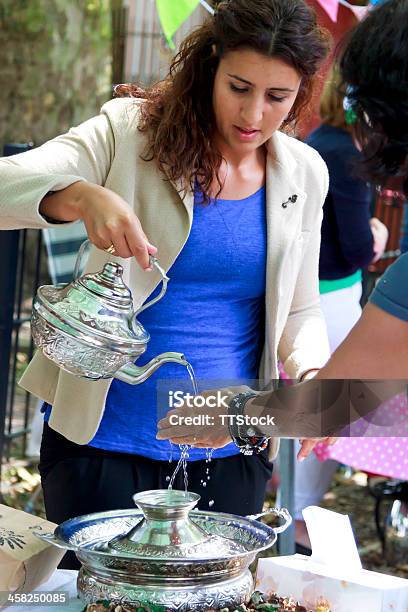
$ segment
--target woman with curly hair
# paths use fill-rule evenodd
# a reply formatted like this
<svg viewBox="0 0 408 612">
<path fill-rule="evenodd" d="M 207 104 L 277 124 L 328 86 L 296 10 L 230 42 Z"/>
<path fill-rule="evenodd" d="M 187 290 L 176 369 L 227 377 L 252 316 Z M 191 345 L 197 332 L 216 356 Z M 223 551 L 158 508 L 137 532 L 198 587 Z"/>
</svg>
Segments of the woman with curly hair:
<svg viewBox="0 0 408 612">
<path fill-rule="evenodd" d="M 140 315 L 140 321 L 152 335 L 145 358 L 167 350 L 182 351 L 193 365 L 198 380 L 248 381 L 260 378 L 267 382 L 278 378 L 278 357 L 293 379 L 322 366 L 329 356 L 325 327 L 319 307 L 318 268 L 322 206 L 329 186 L 326 165 L 314 150 L 284 133 L 307 109 L 317 72 L 328 51 L 327 35 L 317 26 L 315 15 L 303 0 L 232 0 L 219 3 L 216 15 L 188 36 L 170 67 L 169 77 L 147 89 L 132 85 L 117 87 L 117 94 L 128 96 L 105 103 L 100 115 L 32 151 L 0 161 L 0 221 L 2 228 L 51 227 L 56 223 L 82 220 L 93 246 L 86 271 L 98 271 L 115 254 L 138 307 L 152 296 L 161 278 L 150 269 L 149 254 L 156 254 L 171 279 L 166 297 Z M 157 419 L 156 385 L 159 378 L 185 380 L 187 373 L 179 366 L 168 364 L 141 385 L 131 386 L 118 380 L 88 381 L 62 371 L 38 352 L 24 375 L 21 385 L 45 401 L 45 419 L 40 466 L 48 519 L 58 523 L 78 514 L 132 506 L 132 496 L 136 491 L 167 487 L 175 465 L 169 462 L 170 444 L 156 439 Z M 206 461 L 206 448 L 192 448 L 189 453 L 188 488 L 201 494 L 200 508 L 246 514 L 260 512 L 276 446 L 249 458 L 231 443 L 214 453 L 211 466 Z M 173 486 L 183 488 L 183 477 L 179 472 Z M 177 446 L 171 449 L 172 460 L 181 458 Z M 71 558 L 64 567 L 76 567 Z"/>
<path fill-rule="evenodd" d="M 305 458 L 316 445 L 315 435 L 326 435 L 338 432 L 350 435 L 349 424 L 382 406 L 389 418 L 384 420 L 384 410 L 377 421 L 370 416 L 364 424 L 363 430 L 381 423 L 383 432 L 382 447 L 369 448 L 369 456 L 357 458 L 357 467 L 374 471 L 380 468 L 400 479 L 406 479 L 406 445 L 404 436 L 407 410 L 408 348 L 408 253 L 404 253 L 387 270 L 377 284 L 359 320 L 325 365 L 312 380 L 250 398 L 241 407 L 241 415 L 251 417 L 276 417 L 277 424 L 258 427 L 258 435 L 276 435 L 277 429 L 292 436 L 297 426 L 301 436 L 308 427 L 309 438 L 304 441 L 299 458 Z M 390 0 L 374 10 L 351 32 L 340 59 L 340 69 L 346 95 L 345 110 L 363 154 L 360 170 L 361 175 L 374 184 L 395 189 L 408 196 L 408 27 L 408 3 L 404 0 Z M 201 429 L 172 426 L 167 417 L 158 423 L 160 439 L 187 440 L 194 434 L 201 443 L 223 446 L 232 438 L 227 426 Z M 343 451 L 346 441 L 336 444 L 334 453 L 319 453 L 348 461 Z M 398 401 L 397 410 L 392 414 L 386 402 L 392 398 Z M 350 401 L 355 409 L 350 412 Z M 229 406 L 235 406 L 233 397 Z"/>
</svg>

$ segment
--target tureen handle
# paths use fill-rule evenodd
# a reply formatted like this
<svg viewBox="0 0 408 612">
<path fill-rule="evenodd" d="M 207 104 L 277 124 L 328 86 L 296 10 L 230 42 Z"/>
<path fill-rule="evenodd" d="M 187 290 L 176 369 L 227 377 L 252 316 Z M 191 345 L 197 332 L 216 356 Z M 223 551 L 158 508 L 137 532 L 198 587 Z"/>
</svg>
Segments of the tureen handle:
<svg viewBox="0 0 408 612">
<path fill-rule="evenodd" d="M 37 537 L 48 543 L 52 544 L 60 548 L 72 550 L 77 550 L 77 547 L 70 544 L 61 540 L 53 533 L 47 533 L 37 532 L 33 531 L 33 534 Z"/>
<path fill-rule="evenodd" d="M 269 514 L 274 514 L 280 518 L 284 519 L 285 523 L 277 527 L 273 527 L 273 530 L 278 534 L 284 531 L 290 526 L 292 522 L 292 518 L 288 510 L 285 508 L 277 509 L 279 508 L 271 508 L 258 514 L 252 515 L 247 515 L 246 518 L 254 520 L 257 520 L 262 517 Z"/>
<path fill-rule="evenodd" d="M 158 261 L 154 256 L 150 255 L 150 264 L 156 268 L 159 272 L 162 278 L 162 288 L 159 294 L 154 298 L 148 302 L 143 305 L 136 311 L 135 316 L 139 315 L 141 312 L 160 300 L 164 295 L 166 293 L 168 281 L 170 280 L 166 273 L 160 265 Z"/>
</svg>

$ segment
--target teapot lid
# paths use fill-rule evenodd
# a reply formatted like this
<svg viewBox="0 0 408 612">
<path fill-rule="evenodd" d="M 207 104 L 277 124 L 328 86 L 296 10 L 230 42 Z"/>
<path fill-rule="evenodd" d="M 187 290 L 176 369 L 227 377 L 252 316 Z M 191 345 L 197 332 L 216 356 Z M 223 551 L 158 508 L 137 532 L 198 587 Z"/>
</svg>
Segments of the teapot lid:
<svg viewBox="0 0 408 612">
<path fill-rule="evenodd" d="M 104 302 L 108 302 L 116 307 L 126 310 L 133 307 L 132 295 L 129 289 L 123 281 L 123 266 L 113 262 L 108 262 L 100 272 L 87 274 L 77 279 L 76 283 L 83 287 L 96 296 L 103 298 Z"/>
<path fill-rule="evenodd" d="M 37 300 L 41 303 L 43 316 L 51 323 L 66 333 L 88 343 L 97 345 L 101 342 L 130 355 L 138 347 L 147 343 L 150 338 L 148 333 L 135 317 L 132 296 L 130 290 L 123 281 L 123 267 L 115 262 L 108 262 L 100 272 L 87 274 L 62 287 L 49 285 L 38 288 Z"/>
</svg>

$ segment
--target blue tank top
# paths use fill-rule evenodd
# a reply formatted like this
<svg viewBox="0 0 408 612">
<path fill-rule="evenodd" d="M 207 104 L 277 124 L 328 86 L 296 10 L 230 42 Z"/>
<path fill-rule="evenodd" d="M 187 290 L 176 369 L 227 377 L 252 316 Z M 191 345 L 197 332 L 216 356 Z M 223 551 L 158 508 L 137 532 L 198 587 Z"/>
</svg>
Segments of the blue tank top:
<svg viewBox="0 0 408 612">
<path fill-rule="evenodd" d="M 206 206 L 200 204 L 200 193 L 195 196 L 193 223 L 187 242 L 168 273 L 170 280 L 166 294 L 158 303 L 140 314 L 138 319 L 151 335 L 146 352 L 137 363 L 145 363 L 158 354 L 168 351 L 182 352 L 191 364 L 199 381 L 230 381 L 234 385 L 257 379 L 260 359 L 264 341 L 264 318 L 266 251 L 265 187 L 243 200 L 219 200 Z M 156 440 L 157 421 L 164 416 L 168 407 L 158 409 L 157 385 L 160 380 L 180 380 L 183 389 L 192 392 L 187 371 L 183 366 L 171 363 L 162 366 L 141 385 L 129 385 L 114 378 L 108 393 L 104 414 L 97 432 L 88 445 L 98 448 L 141 455 L 159 460 L 179 459 L 180 448 L 169 441 Z M 213 457 L 226 457 L 239 452 L 236 446 L 232 443 L 214 452 Z M 189 460 L 197 460 L 206 458 L 206 449 L 193 449 L 189 450 Z M 48 405 L 44 417 L 48 420 L 51 409 Z M 148 299 L 159 292 L 159 286 Z M 199 390 L 205 390 L 200 383 Z"/>
</svg>

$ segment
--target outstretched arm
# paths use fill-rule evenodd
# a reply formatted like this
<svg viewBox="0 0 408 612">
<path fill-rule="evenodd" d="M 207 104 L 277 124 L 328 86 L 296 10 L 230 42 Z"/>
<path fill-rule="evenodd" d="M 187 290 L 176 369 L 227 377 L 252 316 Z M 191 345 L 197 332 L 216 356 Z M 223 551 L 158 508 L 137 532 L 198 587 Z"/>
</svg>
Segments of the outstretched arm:
<svg viewBox="0 0 408 612">
<path fill-rule="evenodd" d="M 361 318 L 343 342 L 333 354 L 329 361 L 317 374 L 316 379 L 408 379 L 408 322 L 392 315 L 371 303 L 364 308 Z"/>
</svg>

